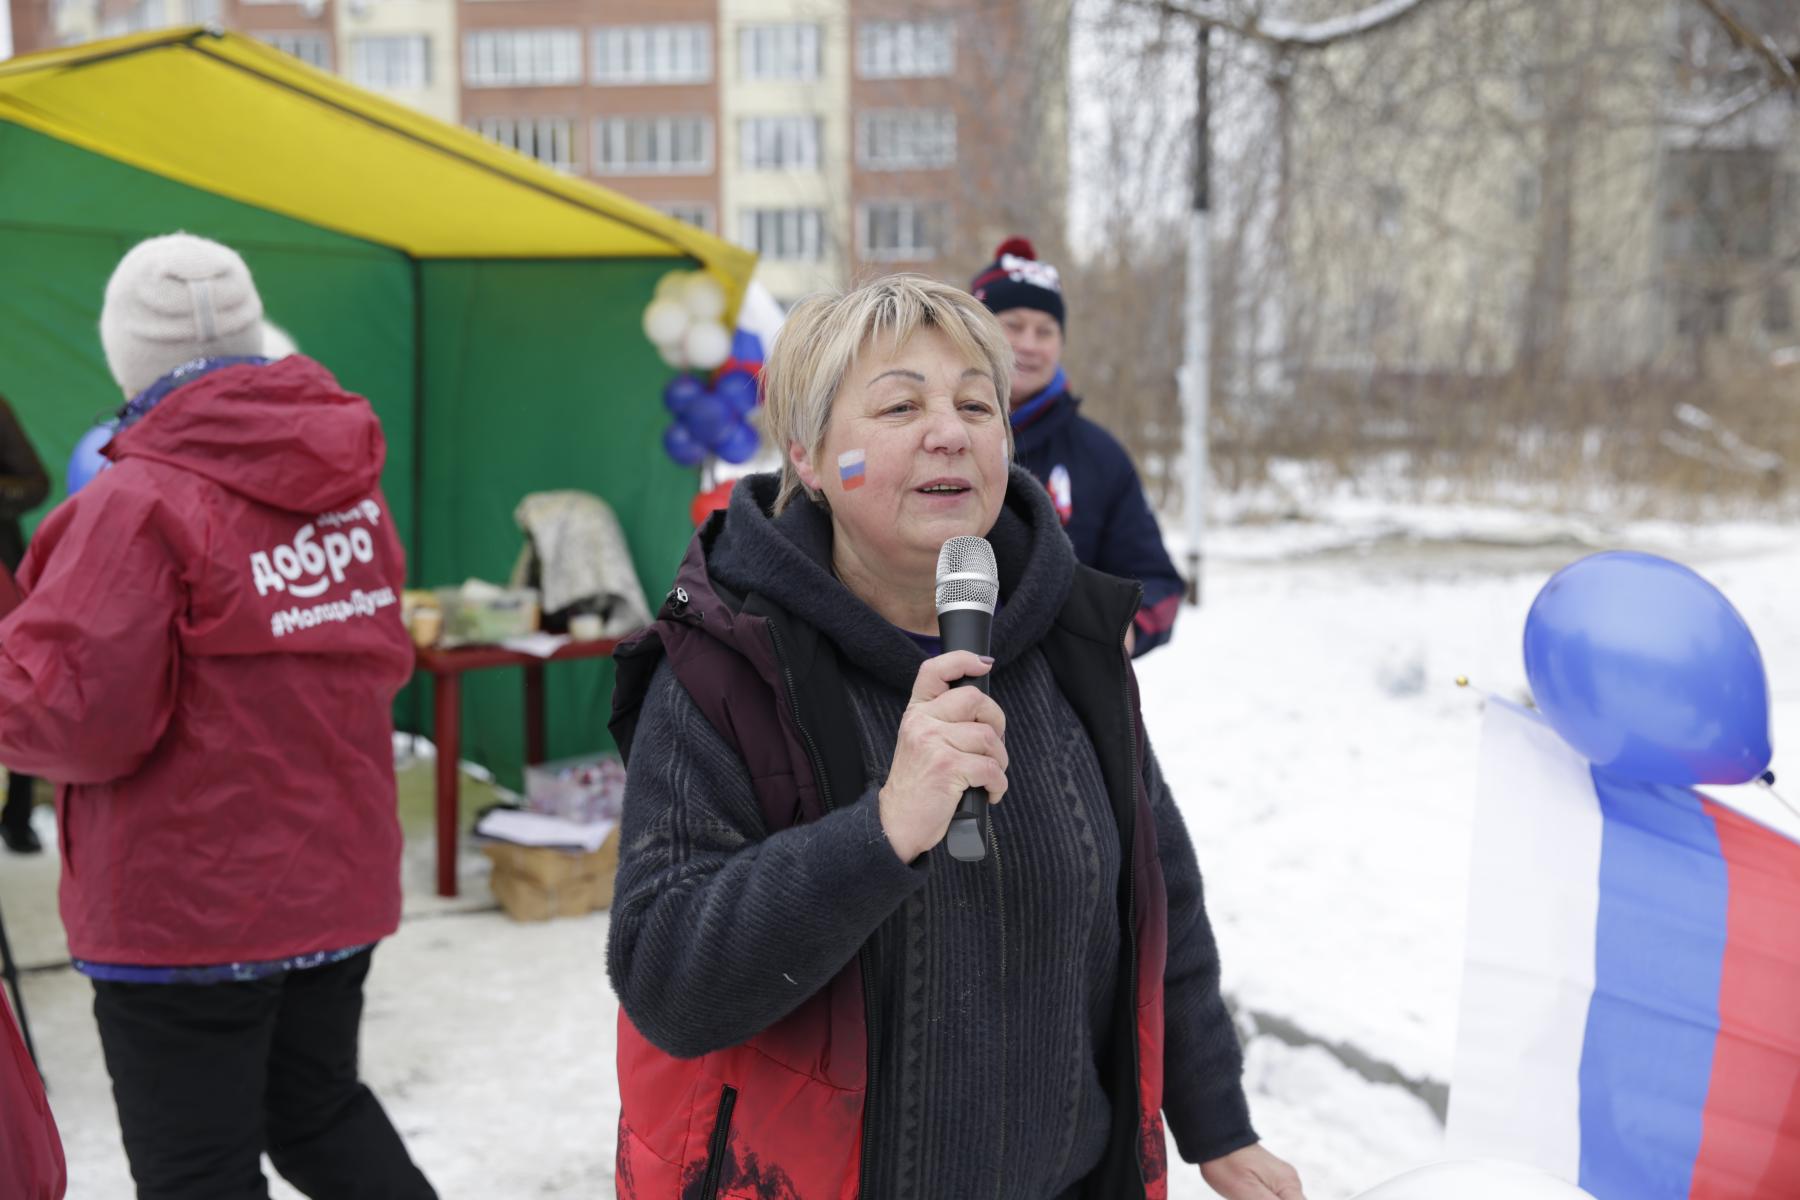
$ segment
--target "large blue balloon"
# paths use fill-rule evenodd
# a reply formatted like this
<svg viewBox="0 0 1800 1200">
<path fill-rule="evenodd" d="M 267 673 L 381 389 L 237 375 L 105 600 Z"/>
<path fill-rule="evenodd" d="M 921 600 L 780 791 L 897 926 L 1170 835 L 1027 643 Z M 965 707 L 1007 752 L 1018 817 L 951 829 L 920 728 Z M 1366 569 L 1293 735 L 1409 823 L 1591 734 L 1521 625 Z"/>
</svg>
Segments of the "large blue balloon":
<svg viewBox="0 0 1800 1200">
<path fill-rule="evenodd" d="M 663 436 L 663 445 L 670 458 L 679 465 L 689 467 L 698 465 L 704 458 L 707 452 L 705 445 L 697 441 L 680 421 L 676 421 L 667 428 Z"/>
<path fill-rule="evenodd" d="M 683 416 L 696 400 L 705 395 L 706 389 L 700 380 L 691 375 L 678 375 L 667 384 L 664 390 L 663 399 L 666 409 L 677 417 Z"/>
<path fill-rule="evenodd" d="M 715 448 L 719 457 L 730 463 L 739 464 L 747 461 L 755 455 L 761 441 L 755 429 L 742 422 L 735 422 Z"/>
<path fill-rule="evenodd" d="M 101 455 L 100 451 L 113 437 L 117 422 L 109 421 L 95 426 L 81 436 L 71 454 L 65 475 L 67 495 L 73 495 L 88 483 L 96 474 L 110 466 L 110 462 Z"/>
<path fill-rule="evenodd" d="M 736 419 L 724 402 L 709 391 L 693 403 L 680 420 L 694 439 L 709 449 L 714 449 Z"/>
<path fill-rule="evenodd" d="M 1609 551 L 1580 560 L 1555 574 L 1535 599 L 1526 622 L 1524 644 L 1526 670 L 1536 702 L 1559 734 L 1597 767 L 1618 777 L 1682 786 L 1743 783 L 1758 778 L 1770 763 L 1769 692 L 1760 652 L 1745 621 L 1718 590 L 1688 567 L 1650 554 Z"/>
</svg>

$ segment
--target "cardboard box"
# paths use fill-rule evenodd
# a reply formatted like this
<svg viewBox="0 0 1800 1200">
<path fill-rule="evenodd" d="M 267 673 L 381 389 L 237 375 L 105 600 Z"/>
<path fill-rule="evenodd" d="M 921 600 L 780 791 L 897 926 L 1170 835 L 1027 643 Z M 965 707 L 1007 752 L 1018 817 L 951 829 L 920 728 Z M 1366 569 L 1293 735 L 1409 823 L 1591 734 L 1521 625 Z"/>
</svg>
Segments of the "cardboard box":
<svg viewBox="0 0 1800 1200">
<path fill-rule="evenodd" d="M 494 864 L 489 886 L 504 910 L 516 921 L 543 921 L 555 916 L 574 916 L 610 907 L 618 859 L 619 830 L 615 828 L 597 852 L 586 853 L 492 842 L 481 848 Z"/>
</svg>

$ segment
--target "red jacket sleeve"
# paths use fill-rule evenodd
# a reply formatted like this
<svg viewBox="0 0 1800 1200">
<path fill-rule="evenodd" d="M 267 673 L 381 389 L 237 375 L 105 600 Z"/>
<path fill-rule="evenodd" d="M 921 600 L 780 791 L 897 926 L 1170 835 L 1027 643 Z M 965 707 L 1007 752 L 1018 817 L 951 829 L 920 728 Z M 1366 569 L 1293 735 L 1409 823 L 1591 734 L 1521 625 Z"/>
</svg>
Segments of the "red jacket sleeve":
<svg viewBox="0 0 1800 1200">
<path fill-rule="evenodd" d="M 176 621 L 184 606 L 180 556 L 158 529 L 159 500 L 131 487 L 122 468 L 107 472 L 44 520 L 19 574 L 27 599 L 0 624 L 0 764 L 60 783 L 100 783 L 135 773 L 157 744 L 173 711 L 177 679 Z"/>
</svg>

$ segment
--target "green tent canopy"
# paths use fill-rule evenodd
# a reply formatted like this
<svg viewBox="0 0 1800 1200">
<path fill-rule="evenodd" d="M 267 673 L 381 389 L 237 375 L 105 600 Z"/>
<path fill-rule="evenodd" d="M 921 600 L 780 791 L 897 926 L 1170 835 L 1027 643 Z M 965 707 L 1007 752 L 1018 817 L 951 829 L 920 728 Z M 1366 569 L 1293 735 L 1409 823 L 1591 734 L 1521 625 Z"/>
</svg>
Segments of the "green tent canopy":
<svg viewBox="0 0 1800 1200">
<path fill-rule="evenodd" d="M 666 417 L 657 397 L 670 374 L 639 326 L 656 281 L 669 270 L 705 267 L 737 301 L 754 257 L 645 207 L 344 83 L 245 37 L 191 28 L 125 38 L 0 62 L 0 392 L 11 404 L 64 495 L 61 476 L 77 438 L 120 405 L 96 332 L 104 285 L 116 261 L 139 239 L 180 229 L 231 244 L 252 268 L 270 318 L 376 408 L 388 437 L 384 487 L 407 544 L 412 585 L 506 579 L 523 543 L 511 511 L 527 492 L 573 487 L 602 496 L 619 516 L 653 608 L 687 541 L 695 472 L 673 465 L 659 448 Z M 469 677 L 465 687 L 464 752 L 516 783 L 523 754 L 519 679 L 505 671 Z M 549 672 L 550 754 L 558 756 L 602 747 L 611 663 L 579 663 Z M 398 718 L 414 729 L 430 703 L 421 684 L 402 697 Z"/>
</svg>

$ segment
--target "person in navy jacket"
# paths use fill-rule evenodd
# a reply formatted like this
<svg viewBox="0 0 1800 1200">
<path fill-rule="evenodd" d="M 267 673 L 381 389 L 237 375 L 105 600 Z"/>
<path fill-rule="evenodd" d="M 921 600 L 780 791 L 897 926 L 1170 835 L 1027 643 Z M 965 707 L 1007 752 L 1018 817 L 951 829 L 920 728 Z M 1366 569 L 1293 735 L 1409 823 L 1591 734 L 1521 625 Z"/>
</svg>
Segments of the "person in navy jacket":
<svg viewBox="0 0 1800 1200">
<path fill-rule="evenodd" d="M 1142 603 L 1129 636 L 1134 656 L 1140 656 L 1169 640 L 1185 588 L 1165 546 L 1129 453 L 1109 432 L 1082 414 L 1061 362 L 1065 329 L 1064 300 L 1056 267 L 1038 260 L 1031 242 L 1014 236 L 997 247 L 995 260 L 976 275 L 969 289 L 1001 322 L 1014 353 L 1011 411 L 1017 460 L 1047 488 L 1080 561 L 1103 572 L 1139 581 L 1143 589 Z"/>
</svg>

